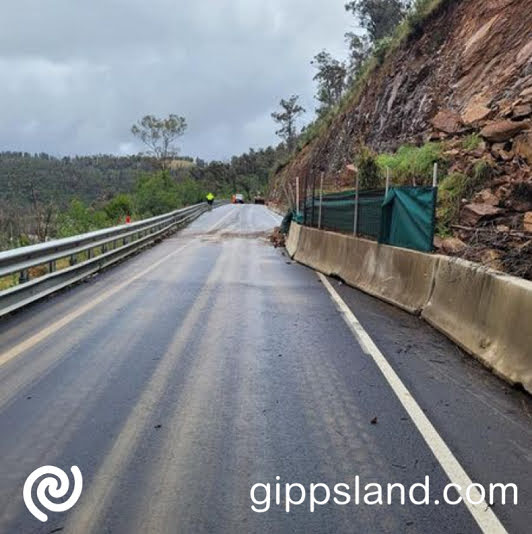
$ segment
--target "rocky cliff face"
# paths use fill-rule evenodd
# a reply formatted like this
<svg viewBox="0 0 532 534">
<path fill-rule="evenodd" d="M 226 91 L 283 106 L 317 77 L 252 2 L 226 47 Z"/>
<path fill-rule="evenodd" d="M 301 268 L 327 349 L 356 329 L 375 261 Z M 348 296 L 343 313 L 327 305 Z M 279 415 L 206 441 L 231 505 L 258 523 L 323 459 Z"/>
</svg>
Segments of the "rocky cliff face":
<svg viewBox="0 0 532 534">
<path fill-rule="evenodd" d="M 468 173 L 476 161 L 482 159 L 494 169 L 489 182 L 484 185 L 483 197 L 488 198 L 494 210 L 483 216 L 474 206 L 465 210 L 464 226 L 505 216 L 499 225 L 515 232 L 532 231 L 532 227 L 527 227 L 525 212 L 532 210 L 532 134 L 530 130 L 532 122 L 532 5 L 530 0 L 447 0 L 424 23 L 422 29 L 406 41 L 373 72 L 362 89 L 333 121 L 330 127 L 297 154 L 295 158 L 273 178 L 271 201 L 280 203 L 284 202 L 283 181 L 293 183 L 296 176 L 313 180 L 323 171 L 328 188 L 340 188 L 352 182 L 345 165 L 352 161 L 358 145 L 363 142 L 378 152 L 392 152 L 403 144 L 421 144 L 429 140 L 442 140 L 452 170 Z M 471 133 L 477 133 L 484 139 L 480 145 L 469 151 L 463 149 L 460 140 Z M 487 204 L 477 197 L 471 204 Z M 470 236 L 460 234 L 460 238 L 467 241 Z"/>
</svg>

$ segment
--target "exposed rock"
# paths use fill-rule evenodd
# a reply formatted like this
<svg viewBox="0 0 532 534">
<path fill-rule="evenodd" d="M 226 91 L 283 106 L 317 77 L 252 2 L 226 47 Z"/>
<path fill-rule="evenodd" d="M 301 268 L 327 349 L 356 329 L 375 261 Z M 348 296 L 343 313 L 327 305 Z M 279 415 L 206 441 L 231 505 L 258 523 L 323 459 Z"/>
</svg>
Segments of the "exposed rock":
<svg viewBox="0 0 532 534">
<path fill-rule="evenodd" d="M 455 134 L 461 131 L 462 127 L 462 123 L 461 116 L 457 113 L 453 111 L 449 110 L 440 110 L 437 114 L 431 121 L 432 125 L 438 130 L 442 131 L 448 134 Z"/>
<path fill-rule="evenodd" d="M 480 96 L 472 99 L 461 116 L 463 123 L 467 125 L 473 125 L 488 118 L 493 111 L 488 107 L 490 99 L 485 97 Z"/>
<path fill-rule="evenodd" d="M 532 113 L 532 105 L 530 104 L 522 104 L 515 107 L 514 106 L 513 113 L 513 117 L 517 119 L 522 119 L 527 117 L 531 115 Z"/>
<path fill-rule="evenodd" d="M 513 110 L 513 104 L 507 101 L 500 102 L 500 106 L 499 115 L 504 118 L 509 118 L 512 116 Z"/>
<path fill-rule="evenodd" d="M 473 197 L 473 202 L 477 204 L 487 204 L 493 206 L 499 206 L 500 199 L 488 189 L 484 189 L 479 192 Z"/>
<path fill-rule="evenodd" d="M 532 211 L 529 211 L 524 214 L 523 221 L 523 228 L 525 232 L 532 233 Z"/>
<path fill-rule="evenodd" d="M 454 157 L 460 154 L 461 153 L 460 150 L 456 149 L 451 149 L 444 152 L 444 155 L 448 157 Z"/>
<path fill-rule="evenodd" d="M 426 138 L 426 141 L 430 142 L 439 141 L 445 138 L 446 136 L 443 132 L 433 131 L 434 132 L 430 132 Z"/>
<path fill-rule="evenodd" d="M 506 150 L 506 143 L 496 143 L 492 145 L 491 150 L 492 155 L 496 158 L 505 161 L 510 161 L 514 156 L 514 152 Z"/>
<path fill-rule="evenodd" d="M 507 206 L 514 211 L 524 213 L 532 210 L 532 201 L 522 198 L 513 198 L 506 202 Z"/>
<path fill-rule="evenodd" d="M 445 253 L 450 254 L 458 254 L 462 252 L 467 246 L 462 240 L 456 237 L 449 237 L 441 240 L 441 248 Z"/>
<path fill-rule="evenodd" d="M 514 143 L 514 147 L 515 154 L 523 158 L 531 164 L 532 164 L 532 132 L 524 132 L 515 138 Z"/>
<path fill-rule="evenodd" d="M 501 121 L 496 121 L 487 125 L 480 131 L 480 135 L 489 141 L 496 142 L 504 142 L 509 140 L 524 130 L 528 129 L 529 123 L 523 121 L 517 122 L 506 120 Z"/>
<path fill-rule="evenodd" d="M 507 176 L 502 176 L 495 178 L 491 181 L 490 185 L 492 189 L 499 186 L 504 185 L 504 186 L 509 184 L 510 180 L 511 179 Z"/>
<path fill-rule="evenodd" d="M 482 142 L 478 148 L 474 150 L 470 153 L 472 157 L 478 159 L 482 159 L 485 155 L 486 148 L 486 144 L 483 140 Z"/>
<path fill-rule="evenodd" d="M 270 242 L 274 245 L 275 248 L 285 246 L 285 235 L 281 232 L 280 227 L 275 227 L 272 233 L 270 234 L 269 238 Z"/>
<path fill-rule="evenodd" d="M 532 97 L 532 86 L 530 86 L 522 91 L 520 94 L 521 97 L 525 99 L 527 99 L 530 97 Z"/>
<path fill-rule="evenodd" d="M 501 271 L 503 270 L 503 266 L 501 260 L 501 255 L 499 251 L 494 249 L 488 249 L 483 251 L 481 257 L 481 262 L 485 265 L 493 269 Z"/>
<path fill-rule="evenodd" d="M 496 228 L 497 231 L 502 233 L 506 233 L 510 231 L 510 227 L 506 225 L 497 225 Z"/>
<path fill-rule="evenodd" d="M 467 226 L 475 226 L 482 220 L 489 219 L 501 214 L 503 209 L 487 204 L 470 203 L 472 204 L 467 204 L 462 208 L 460 216 L 460 221 Z"/>
<path fill-rule="evenodd" d="M 442 248 L 443 240 L 438 236 L 436 235 L 434 236 L 433 245 L 436 250 L 440 250 Z"/>
</svg>

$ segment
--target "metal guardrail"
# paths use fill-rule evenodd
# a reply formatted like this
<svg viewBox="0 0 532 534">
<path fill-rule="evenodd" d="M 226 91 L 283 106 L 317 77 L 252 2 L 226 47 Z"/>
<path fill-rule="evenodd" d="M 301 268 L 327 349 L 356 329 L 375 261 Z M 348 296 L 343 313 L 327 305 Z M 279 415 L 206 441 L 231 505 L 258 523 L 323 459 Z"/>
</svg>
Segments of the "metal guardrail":
<svg viewBox="0 0 532 534">
<path fill-rule="evenodd" d="M 208 210 L 208 205 L 202 203 L 158 216 L 132 223 L 113 227 L 66 238 L 0 252 L 0 278 L 11 275 L 19 275 L 19 284 L 0 292 L 0 317 L 85 278 L 110 265 L 138 251 L 195 219 Z M 46 274 L 30 279 L 30 269 L 40 266 L 46 266 Z M 68 257 L 69 266 L 57 271 L 57 261 Z"/>
</svg>

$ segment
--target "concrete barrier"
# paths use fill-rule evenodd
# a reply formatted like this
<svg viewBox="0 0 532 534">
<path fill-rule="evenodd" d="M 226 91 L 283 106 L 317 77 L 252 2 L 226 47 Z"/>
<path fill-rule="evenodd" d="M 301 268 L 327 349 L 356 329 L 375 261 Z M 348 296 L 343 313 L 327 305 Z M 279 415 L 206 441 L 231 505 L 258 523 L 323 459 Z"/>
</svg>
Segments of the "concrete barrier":
<svg viewBox="0 0 532 534">
<path fill-rule="evenodd" d="M 343 259 L 345 251 L 345 236 L 337 233 L 323 231 L 303 226 L 301 226 L 298 245 L 294 258 L 299 262 L 314 268 L 327 275 L 337 275 L 343 263 Z"/>
<path fill-rule="evenodd" d="M 328 275 L 337 275 L 349 284 L 413 313 L 419 313 L 430 296 L 433 275 L 437 260 L 435 256 L 405 249 L 384 245 L 368 240 L 337 233 L 302 227 L 300 231 L 299 242 L 295 256 L 296 260 Z"/>
<path fill-rule="evenodd" d="M 375 242 L 363 239 L 350 237 L 351 242 L 340 276 L 348 283 L 414 314 L 419 314 L 430 296 L 434 271 L 438 260 L 434 256 L 410 250 L 379 244 Z"/>
<path fill-rule="evenodd" d="M 425 320 L 444 333 L 465 350 L 476 357 L 500 376 L 513 383 L 520 383 L 528 392 L 532 393 L 532 283 L 528 281 L 496 272 L 470 262 L 455 258 L 440 256 L 434 278 L 434 287 L 431 297 L 421 313 Z"/>
<path fill-rule="evenodd" d="M 299 237 L 300 237 L 301 225 L 298 224 L 292 221 L 290 225 L 288 236 L 286 240 L 286 244 L 285 247 L 290 257 L 294 257 L 298 247 Z"/>
<path fill-rule="evenodd" d="M 421 313 L 423 318 L 499 375 L 512 383 L 519 383 L 532 394 L 532 282 L 498 273 L 468 261 L 393 247 L 351 236 L 302 226 L 292 223 L 287 245 L 290 254 L 297 261 L 328 275 L 337 275 L 348 284 L 415 314 Z"/>
</svg>

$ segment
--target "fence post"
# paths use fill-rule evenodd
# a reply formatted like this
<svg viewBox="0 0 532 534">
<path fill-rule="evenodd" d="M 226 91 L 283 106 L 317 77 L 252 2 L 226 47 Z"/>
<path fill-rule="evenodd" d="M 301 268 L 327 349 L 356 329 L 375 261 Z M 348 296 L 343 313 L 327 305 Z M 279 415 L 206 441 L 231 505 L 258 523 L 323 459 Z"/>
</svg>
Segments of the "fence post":
<svg viewBox="0 0 532 534">
<path fill-rule="evenodd" d="M 314 216 L 315 212 L 315 203 L 316 197 L 315 193 L 316 185 L 316 177 L 314 174 L 312 185 L 312 205 L 311 203 L 312 209 L 311 222 L 310 226 L 314 228 L 315 218 Z"/>
<path fill-rule="evenodd" d="M 390 178 L 390 171 L 389 167 L 386 167 L 386 181 L 385 192 L 385 196 L 387 196 L 389 188 Z"/>
<path fill-rule="evenodd" d="M 359 175 L 358 170 L 356 174 L 355 195 L 354 216 L 354 225 L 353 232 L 355 236 L 357 235 L 358 225 L 358 218 L 359 196 Z"/>
<path fill-rule="evenodd" d="M 436 162 L 434 163 L 433 174 L 433 184 L 432 184 L 434 188 L 438 186 L 438 163 Z"/>
<path fill-rule="evenodd" d="M 299 176 L 296 176 L 296 215 L 299 216 L 300 210 L 300 185 Z"/>
<path fill-rule="evenodd" d="M 28 269 L 23 269 L 19 274 L 19 284 L 22 284 L 28 282 L 30 278 Z"/>
<path fill-rule="evenodd" d="M 319 213 L 318 224 L 318 228 L 321 229 L 322 221 L 322 210 L 323 192 L 323 188 L 324 172 L 321 173 L 320 184 L 320 194 Z"/>
<path fill-rule="evenodd" d="M 307 223 L 307 209 L 308 187 L 308 171 L 305 175 L 304 180 L 304 190 L 303 203 L 302 201 L 303 207 L 302 205 L 303 213 L 303 223 L 306 227 Z"/>
</svg>

